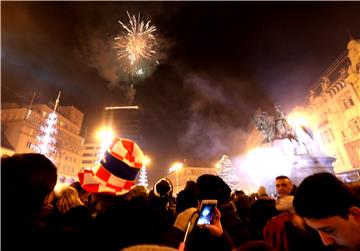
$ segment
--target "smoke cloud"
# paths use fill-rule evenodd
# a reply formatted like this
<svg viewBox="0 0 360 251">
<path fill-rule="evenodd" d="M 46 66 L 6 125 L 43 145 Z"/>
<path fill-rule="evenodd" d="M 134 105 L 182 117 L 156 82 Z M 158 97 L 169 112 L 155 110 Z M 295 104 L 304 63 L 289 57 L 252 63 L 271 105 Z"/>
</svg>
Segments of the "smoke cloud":
<svg viewBox="0 0 360 251">
<path fill-rule="evenodd" d="M 228 95 L 221 85 L 207 77 L 196 75 L 189 75 L 185 80 L 185 87 L 190 89 L 192 94 L 192 102 L 189 108 L 189 114 L 186 126 L 186 131 L 180 139 L 180 145 L 191 150 L 191 155 L 196 156 L 201 159 L 215 159 L 220 158 L 222 154 L 226 154 L 240 148 L 239 144 L 244 141 L 246 134 L 245 130 L 235 123 L 233 115 L 235 107 L 232 106 L 233 100 Z"/>
</svg>

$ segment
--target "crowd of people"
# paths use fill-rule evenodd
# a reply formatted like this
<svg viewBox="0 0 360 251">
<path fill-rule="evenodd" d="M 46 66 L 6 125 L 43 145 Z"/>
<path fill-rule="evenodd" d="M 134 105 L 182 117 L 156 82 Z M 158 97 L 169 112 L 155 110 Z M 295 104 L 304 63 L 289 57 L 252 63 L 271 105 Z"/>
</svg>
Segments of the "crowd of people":
<svg viewBox="0 0 360 251">
<path fill-rule="evenodd" d="M 360 200 L 358 190 L 343 183 L 330 173 L 319 173 L 308 176 L 297 188 L 287 176 L 274 177 L 278 198 L 267 195 L 265 187 L 260 187 L 257 193 L 250 196 L 241 191 L 232 192 L 228 185 L 218 176 L 206 174 L 201 176 L 195 181 L 188 181 L 184 189 L 175 196 L 170 180 L 162 177 L 149 192 L 143 186 L 136 186 L 135 182 L 143 157 L 142 151 L 135 142 L 125 139 L 115 139 L 98 165 L 91 170 L 82 170 L 79 174 L 79 180 L 55 194 L 54 189 L 57 179 L 57 170 L 52 161 L 40 154 L 33 153 L 19 154 L 1 159 L 3 227 L 2 250 L 102 250 L 106 251 L 157 250 L 222 250 L 226 251 L 263 250 L 269 251 L 346 250 L 360 250 Z M 198 224 L 200 203 L 204 200 L 217 200 L 217 205 L 210 224 Z"/>
</svg>

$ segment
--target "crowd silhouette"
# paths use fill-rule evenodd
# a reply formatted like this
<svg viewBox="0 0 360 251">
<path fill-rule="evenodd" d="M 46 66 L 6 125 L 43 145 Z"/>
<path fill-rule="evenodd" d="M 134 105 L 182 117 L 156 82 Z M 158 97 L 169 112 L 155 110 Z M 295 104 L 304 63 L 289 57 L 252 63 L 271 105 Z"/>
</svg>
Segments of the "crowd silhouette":
<svg viewBox="0 0 360 251">
<path fill-rule="evenodd" d="M 232 192 L 228 185 L 219 177 L 214 175 L 202 175 L 195 181 L 188 181 L 184 189 L 175 195 L 170 181 L 165 178 L 160 179 L 148 192 L 144 187 L 133 185 L 141 163 L 142 153 L 134 141 L 119 139 L 110 146 L 98 167 L 87 173 L 83 170 L 79 175 L 79 181 L 65 187 L 57 193 L 54 192 L 57 176 L 56 166 L 45 156 L 33 153 L 19 154 L 1 159 L 2 202 L 2 250 L 102 250 L 106 251 L 133 250 L 242 250 L 274 250 L 278 251 L 317 250 L 360 250 L 360 202 L 358 185 L 347 186 L 330 173 L 320 173 L 309 176 L 296 188 L 287 176 L 274 177 L 278 197 L 274 198 L 267 194 L 265 187 L 260 187 L 257 193 L 250 196 L 241 191 Z M 217 200 L 217 206 L 211 223 L 206 225 L 198 225 L 199 207 L 202 200 Z"/>
</svg>

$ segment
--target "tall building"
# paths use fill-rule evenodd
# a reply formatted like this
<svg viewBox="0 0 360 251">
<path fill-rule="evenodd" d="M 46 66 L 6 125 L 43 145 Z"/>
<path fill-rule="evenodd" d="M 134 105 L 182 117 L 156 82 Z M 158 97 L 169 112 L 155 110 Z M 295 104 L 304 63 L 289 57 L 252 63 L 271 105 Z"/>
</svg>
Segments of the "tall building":
<svg viewBox="0 0 360 251">
<path fill-rule="evenodd" d="M 115 136 L 120 137 L 128 138 L 133 140 L 136 142 L 141 142 L 142 138 L 140 124 L 141 126 L 142 112 L 141 107 L 133 105 L 135 106 L 114 106 L 105 108 L 104 117 L 105 124 L 110 127 L 111 127 L 114 132 Z"/>
<path fill-rule="evenodd" d="M 82 145 L 83 139 L 80 134 L 83 121 L 84 114 L 73 106 L 58 106 L 56 113 L 58 117 L 56 126 L 57 130 L 56 139 L 56 152 L 53 159 L 58 169 L 58 183 L 71 183 L 77 179 L 77 174 L 80 168 Z M 12 103 L 13 104 L 2 104 L 1 111 L 1 126 L 2 136 L 6 138 L 9 146 L 7 148 L 11 147 L 15 153 L 29 153 L 34 152 L 33 147 L 37 134 L 39 136 L 40 128 L 45 122 L 48 116 L 54 109 L 47 104 L 37 104 L 32 106 L 31 110 L 27 107 Z M 1 143 L 5 142 L 3 138 Z"/>
<path fill-rule="evenodd" d="M 99 161 L 101 156 L 99 154 L 101 150 L 101 144 L 99 143 L 85 143 L 83 146 L 82 154 L 81 155 L 81 168 L 86 169 L 90 169 L 94 167 Z"/>
<path fill-rule="evenodd" d="M 348 50 L 341 54 L 338 58 L 325 72 L 314 85 L 311 89 L 304 106 L 297 109 L 303 112 L 310 126 L 314 131 L 321 150 L 328 155 L 336 158 L 334 165 L 334 169 L 336 173 L 347 172 L 353 170 L 360 169 L 360 41 L 351 40 L 348 45 Z"/>
</svg>

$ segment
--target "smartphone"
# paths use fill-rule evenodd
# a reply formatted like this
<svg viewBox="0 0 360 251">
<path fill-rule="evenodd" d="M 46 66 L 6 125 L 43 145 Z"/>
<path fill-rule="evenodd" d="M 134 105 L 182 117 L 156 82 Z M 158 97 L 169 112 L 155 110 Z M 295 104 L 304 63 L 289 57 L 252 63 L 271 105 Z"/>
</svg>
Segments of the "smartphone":
<svg viewBox="0 0 360 251">
<path fill-rule="evenodd" d="M 206 224 L 210 224 L 214 214 L 217 203 L 217 200 L 202 200 L 200 210 L 200 215 L 197 224 L 200 225 Z"/>
</svg>

